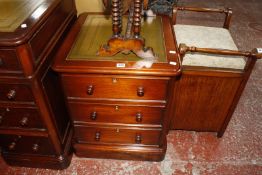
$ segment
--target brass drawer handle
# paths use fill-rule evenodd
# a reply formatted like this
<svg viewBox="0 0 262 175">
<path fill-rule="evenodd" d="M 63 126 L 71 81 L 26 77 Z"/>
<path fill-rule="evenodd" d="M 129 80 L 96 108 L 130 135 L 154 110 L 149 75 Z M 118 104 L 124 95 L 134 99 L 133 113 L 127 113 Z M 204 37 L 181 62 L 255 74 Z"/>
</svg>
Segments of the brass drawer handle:
<svg viewBox="0 0 262 175">
<path fill-rule="evenodd" d="M 96 113 L 95 111 L 91 113 L 90 116 L 91 120 L 96 120 L 97 118 L 97 111 Z"/>
<path fill-rule="evenodd" d="M 14 142 L 11 143 L 8 147 L 8 148 L 10 151 L 15 150 L 16 144 L 15 140 Z"/>
<path fill-rule="evenodd" d="M 137 144 L 141 144 L 142 140 L 142 136 L 139 134 L 137 134 L 135 140 L 136 145 Z"/>
<path fill-rule="evenodd" d="M 4 64 L 3 60 L 4 59 L 0 58 L 0 66 L 3 66 Z"/>
<path fill-rule="evenodd" d="M 142 122 L 142 120 L 143 116 L 141 112 L 138 112 L 136 115 L 136 121 L 138 122 Z"/>
<path fill-rule="evenodd" d="M 33 144 L 32 148 L 33 152 L 38 152 L 39 148 L 39 145 L 37 144 Z"/>
<path fill-rule="evenodd" d="M 30 120 L 26 117 L 23 117 L 20 122 L 20 125 L 23 127 L 27 125 L 28 125 L 28 120 Z"/>
<path fill-rule="evenodd" d="M 96 132 L 95 135 L 95 141 L 100 141 L 101 134 L 99 133 L 101 132 Z"/>
<path fill-rule="evenodd" d="M 142 97 L 144 96 L 144 88 L 142 87 L 138 87 L 137 90 L 137 96 Z"/>
<path fill-rule="evenodd" d="M 89 95 L 93 95 L 94 90 L 94 86 L 93 85 L 89 85 L 87 88 L 87 94 Z"/>
<path fill-rule="evenodd" d="M 16 96 L 16 91 L 13 89 L 9 90 L 9 91 L 6 96 L 8 96 L 6 97 L 10 100 L 14 100 Z"/>
</svg>

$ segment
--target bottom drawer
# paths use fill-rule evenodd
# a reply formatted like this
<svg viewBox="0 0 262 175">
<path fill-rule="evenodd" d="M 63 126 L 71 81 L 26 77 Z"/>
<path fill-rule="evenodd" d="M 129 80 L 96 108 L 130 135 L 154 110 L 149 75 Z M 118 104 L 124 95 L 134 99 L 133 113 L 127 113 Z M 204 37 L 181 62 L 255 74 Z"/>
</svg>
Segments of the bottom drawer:
<svg viewBox="0 0 262 175">
<path fill-rule="evenodd" d="M 2 151 L 6 152 L 22 154 L 34 154 L 51 155 L 55 154 L 55 152 L 49 139 L 44 137 L 36 137 L 9 135 L 0 135 L 0 146 L 2 147 Z"/>
<path fill-rule="evenodd" d="M 114 127 L 97 127 L 79 126 L 75 126 L 75 136 L 76 142 L 83 143 L 92 143 L 99 144 L 97 143 L 105 144 L 109 143 L 114 144 L 135 144 L 154 145 L 159 145 L 159 140 L 161 132 L 161 129 L 146 129 L 136 128 Z"/>
</svg>

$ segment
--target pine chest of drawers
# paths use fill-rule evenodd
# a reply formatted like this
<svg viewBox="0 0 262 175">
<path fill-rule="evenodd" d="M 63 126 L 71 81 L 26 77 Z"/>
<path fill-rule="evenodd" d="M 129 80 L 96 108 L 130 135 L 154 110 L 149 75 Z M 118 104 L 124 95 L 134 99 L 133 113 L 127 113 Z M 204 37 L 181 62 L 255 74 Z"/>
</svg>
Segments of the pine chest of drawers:
<svg viewBox="0 0 262 175">
<path fill-rule="evenodd" d="M 162 17 L 152 18 L 152 23 L 145 21 L 142 29 L 147 30 L 150 26 L 154 32 L 150 33 L 142 30 L 142 34 L 146 39 L 146 43 L 149 43 L 159 55 L 159 61 L 154 63 L 151 68 L 136 68 L 133 66 L 141 60 L 131 53 L 128 55 L 119 54 L 113 57 L 101 57 L 95 56 L 100 44 L 105 43 L 111 34 L 111 20 L 105 16 L 96 14 L 89 15 L 87 14 L 82 14 L 72 28 L 56 56 L 53 68 L 60 76 L 60 81 L 62 85 L 70 115 L 74 125 L 74 136 L 73 142 L 76 155 L 87 157 L 110 158 L 140 160 L 146 160 L 159 161 L 163 159 L 166 151 L 166 136 L 168 129 L 171 110 L 170 106 L 172 98 L 172 94 L 167 90 L 173 86 L 176 77 L 180 72 L 180 67 L 178 57 L 175 53 L 175 46 L 172 33 L 172 29 L 168 17 Z M 147 36 L 151 33 L 153 37 Z"/>
<path fill-rule="evenodd" d="M 13 165 L 35 167 L 61 169 L 67 167 L 70 163 L 72 152 L 70 149 L 71 145 L 71 141 L 72 129 L 70 120 L 65 110 L 65 105 L 61 94 L 56 91 L 60 88 L 55 74 L 50 68 L 50 64 L 53 58 L 55 49 L 61 44 L 62 38 L 76 17 L 76 10 L 73 0 L 40 0 L 34 1 L 30 0 L 12 1 L 0 0 L 0 145 L 3 158 L 8 164 Z"/>
</svg>

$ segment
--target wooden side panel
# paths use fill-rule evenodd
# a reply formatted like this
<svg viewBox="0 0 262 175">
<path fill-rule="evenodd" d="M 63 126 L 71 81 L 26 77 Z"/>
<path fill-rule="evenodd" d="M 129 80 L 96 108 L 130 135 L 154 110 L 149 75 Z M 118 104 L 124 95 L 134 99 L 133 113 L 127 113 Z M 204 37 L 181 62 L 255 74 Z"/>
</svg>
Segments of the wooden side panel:
<svg viewBox="0 0 262 175">
<path fill-rule="evenodd" d="M 196 131 L 211 131 L 218 132 L 221 128 L 224 122 L 229 111 L 237 91 L 240 85 L 242 78 L 240 77 L 221 77 L 192 75 L 182 74 L 180 81 L 176 83 L 174 90 L 176 100 L 173 106 L 175 108 L 173 118 L 171 125 L 171 129 L 195 130 Z"/>
</svg>

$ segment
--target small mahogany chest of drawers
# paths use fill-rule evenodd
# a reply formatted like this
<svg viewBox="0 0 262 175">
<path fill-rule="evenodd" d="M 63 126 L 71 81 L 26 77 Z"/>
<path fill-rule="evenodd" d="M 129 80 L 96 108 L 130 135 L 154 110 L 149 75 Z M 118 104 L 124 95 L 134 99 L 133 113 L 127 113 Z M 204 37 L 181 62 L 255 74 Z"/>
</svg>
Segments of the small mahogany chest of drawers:
<svg viewBox="0 0 262 175">
<path fill-rule="evenodd" d="M 108 38 L 112 35 L 110 18 L 103 15 L 95 14 L 82 14 L 74 25 L 57 53 L 53 67 L 54 70 L 59 73 L 61 82 L 74 128 L 73 144 L 76 155 L 87 157 L 110 158 L 140 160 L 146 160 L 159 161 L 164 158 L 166 150 L 166 136 L 170 122 L 172 94 L 167 90 L 175 84 L 175 78 L 180 72 L 180 66 L 178 58 L 176 54 L 174 54 L 176 50 L 173 38 L 172 29 L 168 17 L 155 17 L 148 21 L 143 22 L 142 36 L 145 37 L 146 45 L 152 46 L 160 58 L 149 68 L 137 68 L 133 66 L 142 60 L 131 53 L 129 55 L 119 54 L 112 57 L 106 57 L 96 56 L 96 52 L 101 44 L 105 44 Z M 150 32 L 145 32 L 150 29 Z"/>
<path fill-rule="evenodd" d="M 30 0 L 12 1 L 0 0 L 0 144 L 2 156 L 7 163 L 11 165 L 61 169 L 69 165 L 71 158 L 71 148 L 72 129 L 70 119 L 66 112 L 62 94 L 59 93 L 59 87 L 55 73 L 51 70 L 50 65 L 54 55 L 54 51 L 62 41 L 61 40 L 68 30 L 70 25 L 76 20 L 76 10 L 73 0 L 38 0 L 34 1 Z"/>
</svg>

